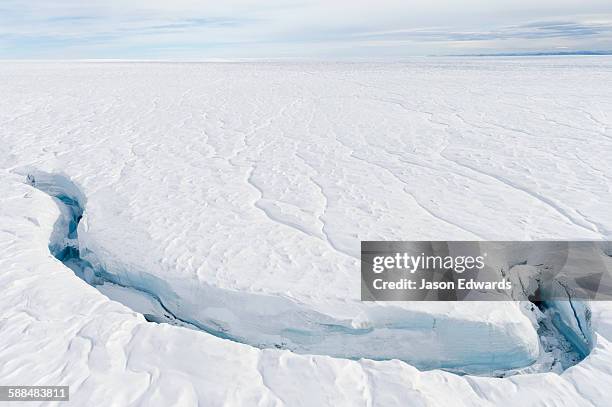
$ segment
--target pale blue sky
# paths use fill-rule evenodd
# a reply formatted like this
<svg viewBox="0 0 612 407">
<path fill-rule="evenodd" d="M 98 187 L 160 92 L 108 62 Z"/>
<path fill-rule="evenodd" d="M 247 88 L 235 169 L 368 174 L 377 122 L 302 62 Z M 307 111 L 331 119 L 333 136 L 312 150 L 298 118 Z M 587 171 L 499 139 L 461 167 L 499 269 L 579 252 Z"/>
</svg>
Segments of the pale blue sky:
<svg viewBox="0 0 612 407">
<path fill-rule="evenodd" d="M 74 58 L 167 59 L 252 58 L 314 58 L 333 59 L 356 58 L 398 58 L 416 55 L 462 54 L 590 50 L 612 50 L 612 0 L 468 0 L 460 1 L 438 0 L 379 0 L 373 1 L 349 0 L 263 0 L 257 1 L 235 0 L 218 1 L 172 0 L 1 0 L 0 5 L 0 58 L 67 59 Z"/>
</svg>

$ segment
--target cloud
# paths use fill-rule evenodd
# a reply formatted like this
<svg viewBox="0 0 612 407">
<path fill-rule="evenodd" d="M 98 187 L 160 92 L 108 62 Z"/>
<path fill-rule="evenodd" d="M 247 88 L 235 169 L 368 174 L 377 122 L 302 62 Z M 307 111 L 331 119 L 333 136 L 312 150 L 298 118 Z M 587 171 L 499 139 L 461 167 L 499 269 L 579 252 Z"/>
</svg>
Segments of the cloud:
<svg viewBox="0 0 612 407">
<path fill-rule="evenodd" d="M 585 22 L 551 21 L 539 21 L 516 25 L 500 27 L 484 30 L 472 30 L 454 31 L 452 27 L 432 28 L 425 28 L 359 33 L 354 35 L 358 37 L 376 39 L 409 39 L 417 41 L 429 41 L 433 42 L 499 40 L 526 39 L 541 39 L 546 38 L 551 39 L 568 38 L 575 39 L 581 37 L 604 37 L 609 38 L 612 34 L 612 23 L 604 23 L 600 22 L 594 23 Z"/>
<path fill-rule="evenodd" d="M 0 6 L 0 58 L 188 58 L 233 57 L 394 57 L 410 55 L 454 53 L 457 48 L 471 48 L 479 52 L 544 49 L 612 49 L 612 17 L 612 2 L 596 0 L 539 0 L 539 9 L 526 7 L 526 0 L 465 0 L 461 2 L 448 0 L 379 0 L 375 2 L 362 0 L 264 0 L 260 1 L 228 0 L 222 2 L 187 0 L 92 0 L 85 2 L 74 0 L 4 0 Z M 564 15 L 549 15 L 553 11 Z M 581 15 L 586 11 L 596 14 Z"/>
</svg>

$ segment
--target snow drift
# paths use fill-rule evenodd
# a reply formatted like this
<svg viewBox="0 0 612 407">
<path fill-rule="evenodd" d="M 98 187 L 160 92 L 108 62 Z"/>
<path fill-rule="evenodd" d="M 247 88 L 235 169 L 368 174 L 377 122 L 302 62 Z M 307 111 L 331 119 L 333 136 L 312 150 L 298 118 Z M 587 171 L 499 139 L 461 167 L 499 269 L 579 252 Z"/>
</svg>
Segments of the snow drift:
<svg viewBox="0 0 612 407">
<path fill-rule="evenodd" d="M 5 63 L 0 66 L 1 177 L 0 280 L 0 376 L 3 382 L 70 385 L 72 402 L 91 405 L 246 404 L 277 405 L 487 405 L 499 403 L 597 405 L 607 402 L 603 389 L 610 387 L 610 311 L 607 303 L 550 308 L 527 310 L 519 303 L 362 304 L 359 300 L 359 240 L 510 239 L 598 239 L 611 237 L 612 219 L 602 203 L 609 201 L 610 93 L 602 84 L 610 80 L 610 59 L 573 59 L 426 60 L 402 64 L 251 64 Z M 582 346 L 587 358 L 574 366 L 545 373 L 517 375 L 506 379 L 457 375 L 437 370 L 421 372 L 404 360 L 426 369 L 440 367 L 492 374 L 497 369 L 523 369 L 546 353 Z M 144 316 L 104 297 L 131 298 L 133 309 L 155 310 L 148 297 L 125 295 L 125 286 L 155 294 L 171 316 L 230 340 L 196 330 L 148 322 Z M 77 250 L 92 270 L 81 269 L 83 278 L 95 284 L 97 278 L 116 283 L 96 291 L 50 254 L 50 250 Z M 50 196 L 23 183 L 27 175 L 48 174 L 70 200 L 59 206 Z M 544 333 L 538 320 L 551 322 L 547 330 L 571 327 L 563 336 L 573 343 L 560 346 L 555 335 Z M 72 238 L 75 203 L 85 211 Z"/>
</svg>

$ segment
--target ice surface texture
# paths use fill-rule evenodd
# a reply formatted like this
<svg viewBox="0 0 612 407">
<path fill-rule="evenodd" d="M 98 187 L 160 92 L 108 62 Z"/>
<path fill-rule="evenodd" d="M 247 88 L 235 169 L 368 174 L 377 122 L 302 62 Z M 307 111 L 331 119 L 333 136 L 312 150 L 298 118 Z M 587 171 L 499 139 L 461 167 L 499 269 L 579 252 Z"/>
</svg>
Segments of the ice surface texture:
<svg viewBox="0 0 612 407">
<path fill-rule="evenodd" d="M 437 371 L 421 373 L 404 362 L 354 361 L 258 349 L 181 328 L 152 324 L 83 283 L 46 251 L 60 210 L 47 195 L 21 184 L 23 177 L 7 173 L 35 170 L 65 175 L 79 185 L 87 199 L 87 215 L 81 222 L 79 241 L 115 277 L 154 288 L 178 314 L 192 315 L 252 344 L 278 343 L 296 351 L 352 356 L 412 358 L 423 366 L 456 360 L 464 363 L 489 354 L 488 367 L 524 363 L 537 357 L 538 343 L 534 327 L 516 304 L 363 304 L 359 302 L 358 240 L 585 238 L 609 238 L 612 220 L 604 202 L 612 202 L 609 175 L 611 89 L 600 85 L 612 79 L 610 58 L 525 60 L 435 60 L 395 65 L 287 64 L 182 64 L 6 63 L 0 66 L 0 100 L 2 187 L 1 280 L 2 340 L 0 376 L 4 382 L 59 382 L 73 386 L 74 399 L 108 405 L 108 396 L 116 402 L 208 404 L 378 404 L 486 404 L 503 400 L 603 402 L 603 390 L 611 385 L 608 336 L 610 315 L 605 304 L 594 304 L 595 349 L 585 361 L 559 375 L 549 374 L 500 379 L 460 377 Z M 371 332 L 346 343 L 343 351 L 332 335 L 314 335 L 327 323 L 344 329 Z M 306 344 L 295 327 L 307 327 Z"/>
</svg>

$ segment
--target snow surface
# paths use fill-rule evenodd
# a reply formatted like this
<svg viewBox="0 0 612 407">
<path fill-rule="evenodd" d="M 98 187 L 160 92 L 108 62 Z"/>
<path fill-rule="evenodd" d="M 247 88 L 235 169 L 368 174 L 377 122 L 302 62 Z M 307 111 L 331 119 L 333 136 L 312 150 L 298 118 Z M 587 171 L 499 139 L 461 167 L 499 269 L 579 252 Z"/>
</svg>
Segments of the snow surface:
<svg viewBox="0 0 612 407">
<path fill-rule="evenodd" d="M 0 288 L 0 382 L 70 385 L 74 405 L 442 405 L 486 405 L 506 403 L 574 405 L 604 405 L 611 382 L 612 305 L 601 302 L 591 304 L 594 347 L 587 359 L 561 373 L 524 374 L 503 379 L 416 370 L 443 367 L 476 372 L 520 368 L 536 362 L 542 351 L 535 325 L 519 303 L 363 303 L 359 301 L 359 240 L 547 239 L 612 238 L 610 174 L 612 88 L 612 58 L 463 59 L 422 59 L 403 64 L 308 64 L 30 63 L 6 62 L 0 65 L 0 178 Z M 61 244 L 58 230 L 67 229 L 65 208 L 41 191 L 23 183 L 27 174 L 50 179 L 77 198 L 86 210 L 77 232 L 80 254 L 119 283 L 155 294 L 174 315 L 234 340 L 224 340 L 201 331 L 153 322 L 102 295 L 125 297 L 120 285 L 94 289 L 51 255 L 48 247 Z M 157 307 L 144 297 L 129 305 L 138 311 Z M 374 361 L 360 358 L 405 360 Z"/>
</svg>

